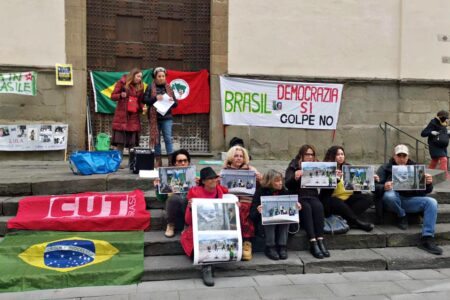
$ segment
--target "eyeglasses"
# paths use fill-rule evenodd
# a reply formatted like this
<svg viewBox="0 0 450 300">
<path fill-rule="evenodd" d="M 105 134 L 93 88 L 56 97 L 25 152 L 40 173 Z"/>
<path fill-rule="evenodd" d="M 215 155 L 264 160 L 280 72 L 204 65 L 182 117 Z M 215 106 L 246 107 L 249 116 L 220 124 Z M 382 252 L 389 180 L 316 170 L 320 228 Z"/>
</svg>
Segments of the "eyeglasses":
<svg viewBox="0 0 450 300">
<path fill-rule="evenodd" d="M 315 156 L 315 153 L 305 153 L 304 156 Z"/>
<path fill-rule="evenodd" d="M 179 159 L 181 160 L 176 160 L 176 163 L 188 163 L 188 159 Z"/>
</svg>

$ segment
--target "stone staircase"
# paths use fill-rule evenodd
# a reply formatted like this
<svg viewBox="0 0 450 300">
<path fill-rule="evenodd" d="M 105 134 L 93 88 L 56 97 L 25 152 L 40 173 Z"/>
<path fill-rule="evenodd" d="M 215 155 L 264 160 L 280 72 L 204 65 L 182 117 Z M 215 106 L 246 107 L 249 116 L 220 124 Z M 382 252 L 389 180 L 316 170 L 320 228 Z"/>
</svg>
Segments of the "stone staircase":
<svg viewBox="0 0 450 300">
<path fill-rule="evenodd" d="M 302 230 L 288 239 L 289 258 L 284 261 L 271 261 L 263 255 L 264 241 L 257 239 L 253 243 L 254 257 L 251 261 L 217 265 L 216 276 L 245 276 L 263 274 L 292 274 L 400 269 L 441 268 L 450 268 L 450 183 L 445 180 L 445 175 L 438 171 L 430 170 L 434 177 L 435 189 L 432 195 L 440 202 L 436 236 L 438 243 L 444 247 L 444 254 L 440 256 L 431 255 L 415 247 L 420 238 L 420 224 L 412 224 L 408 230 L 402 231 L 392 224 L 395 218 L 386 213 L 385 224 L 379 225 L 370 233 L 358 230 L 351 230 L 345 235 L 326 236 L 326 241 L 331 251 L 331 257 L 319 260 L 311 256 L 307 250 L 308 244 L 306 234 Z M 179 236 L 169 239 L 164 236 L 163 231 L 165 224 L 164 204 L 156 199 L 152 182 L 130 173 L 126 170 L 120 170 L 114 174 L 86 176 L 73 176 L 64 162 L 37 162 L 31 163 L 19 162 L 14 165 L 2 163 L 0 165 L 4 171 L 0 177 L 0 236 L 4 236 L 7 232 L 6 224 L 9 219 L 16 215 L 20 199 L 27 195 L 67 194 L 88 191 L 127 191 L 135 189 L 144 189 L 147 208 L 151 214 L 151 229 L 145 233 L 145 253 L 143 281 L 191 278 L 200 277 L 199 266 L 193 266 L 191 260 L 186 257 L 179 242 Z M 287 164 L 283 162 L 277 165 L 272 161 L 265 165 L 282 171 Z M 365 219 L 374 220 L 375 210 L 371 208 L 365 214 Z M 257 167 L 261 172 L 265 171 L 264 167 Z M 213 166 L 217 170 L 221 167 Z"/>
</svg>

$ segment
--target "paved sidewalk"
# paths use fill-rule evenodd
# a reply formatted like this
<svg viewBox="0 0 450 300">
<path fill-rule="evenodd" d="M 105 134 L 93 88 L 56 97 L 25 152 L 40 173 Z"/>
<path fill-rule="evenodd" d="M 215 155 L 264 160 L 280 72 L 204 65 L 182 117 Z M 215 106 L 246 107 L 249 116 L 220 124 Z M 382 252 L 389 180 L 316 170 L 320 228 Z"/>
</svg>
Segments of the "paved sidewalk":
<svg viewBox="0 0 450 300">
<path fill-rule="evenodd" d="M 450 299 L 450 269 L 425 269 L 423 270 L 386 271 L 315 274 L 277 275 L 265 275 L 250 277 L 240 277 L 216 278 L 216 286 L 211 288 L 205 287 L 200 279 L 146 282 L 135 285 L 76 288 L 0 294 L 0 300 L 6 299 L 25 300 L 34 299 L 80 299 L 95 300 L 100 299 L 117 300 L 152 299 L 171 300 L 212 299 L 216 300 L 227 299 L 359 299 L 376 300 L 380 299 L 407 300 L 423 299 L 444 300 Z"/>
</svg>

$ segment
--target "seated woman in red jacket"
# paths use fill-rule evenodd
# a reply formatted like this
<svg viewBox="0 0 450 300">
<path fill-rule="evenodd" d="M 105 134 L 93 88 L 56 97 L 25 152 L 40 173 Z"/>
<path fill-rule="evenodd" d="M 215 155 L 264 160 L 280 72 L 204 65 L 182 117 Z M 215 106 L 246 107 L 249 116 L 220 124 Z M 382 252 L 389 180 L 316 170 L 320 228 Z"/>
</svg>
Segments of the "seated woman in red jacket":
<svg viewBox="0 0 450 300">
<path fill-rule="evenodd" d="M 193 251 L 193 236 L 192 219 L 191 202 L 193 198 L 222 198 L 224 194 L 228 192 L 227 188 L 221 186 L 218 182 L 218 176 L 210 166 L 205 168 L 201 169 L 199 186 L 194 187 L 190 189 L 187 196 L 188 202 L 188 207 L 185 213 L 185 221 L 187 228 L 182 232 L 180 242 L 186 254 L 187 255 L 192 258 L 194 254 Z M 212 265 L 205 265 L 202 269 L 202 278 L 205 285 L 210 286 L 214 286 L 214 281 L 212 273 Z"/>
</svg>

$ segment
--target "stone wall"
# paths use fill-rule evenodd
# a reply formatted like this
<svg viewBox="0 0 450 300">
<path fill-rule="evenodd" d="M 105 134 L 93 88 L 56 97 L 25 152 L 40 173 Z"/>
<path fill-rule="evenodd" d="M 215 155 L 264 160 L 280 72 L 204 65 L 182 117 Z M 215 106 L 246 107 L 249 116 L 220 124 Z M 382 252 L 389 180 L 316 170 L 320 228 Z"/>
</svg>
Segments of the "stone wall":
<svg viewBox="0 0 450 300">
<path fill-rule="evenodd" d="M 85 149 L 86 111 L 86 88 L 87 83 L 86 62 L 86 0 L 81 0 L 65 1 L 65 22 L 59 25 L 65 27 L 65 37 L 66 61 L 57 61 L 53 63 L 71 63 L 73 67 L 74 86 L 57 86 L 55 82 L 55 67 L 18 66 L 0 65 L 0 72 L 37 71 L 37 95 L 33 97 L 9 94 L 0 94 L 0 124 L 53 123 L 57 122 L 69 124 L 68 150 Z M 33 152 L 0 152 L 0 160 L 20 160 L 24 159 L 47 160 L 59 160 L 64 159 L 64 151 Z M 38 51 L 35 56 L 39 56 Z"/>
</svg>

